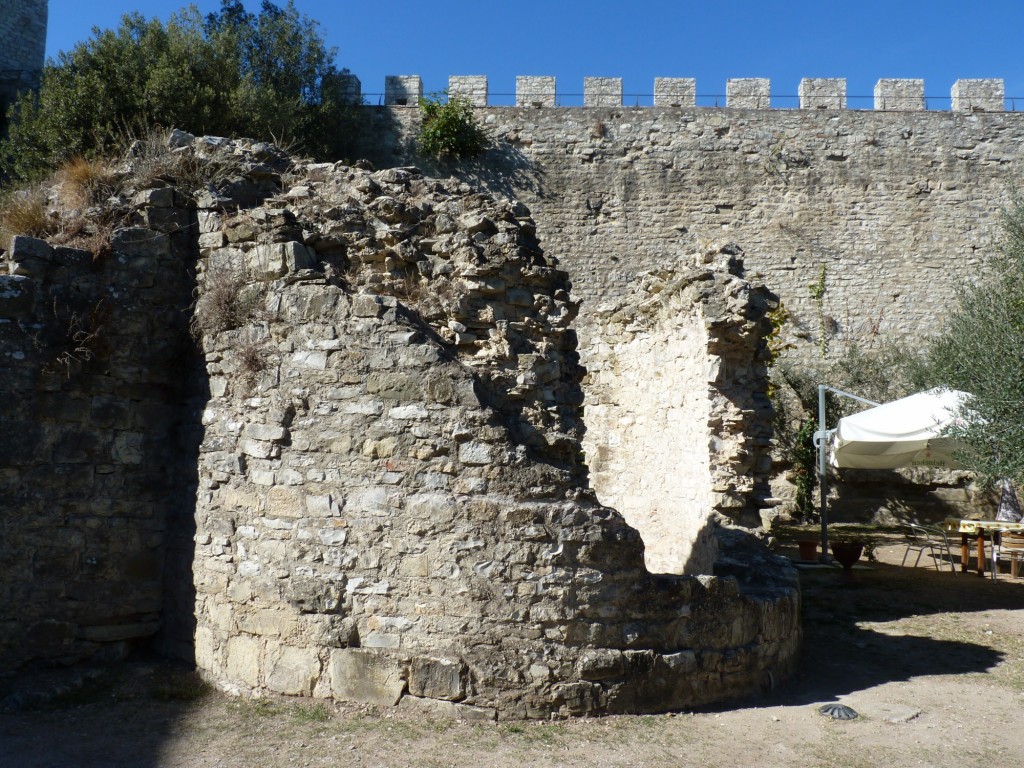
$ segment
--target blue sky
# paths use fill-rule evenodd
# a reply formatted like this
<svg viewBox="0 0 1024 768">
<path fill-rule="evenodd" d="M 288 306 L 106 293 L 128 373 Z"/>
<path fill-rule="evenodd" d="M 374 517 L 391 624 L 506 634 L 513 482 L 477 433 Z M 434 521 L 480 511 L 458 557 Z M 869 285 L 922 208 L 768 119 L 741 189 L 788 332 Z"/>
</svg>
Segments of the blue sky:
<svg viewBox="0 0 1024 768">
<path fill-rule="evenodd" d="M 930 108 L 947 108 L 950 87 L 957 78 L 1002 77 L 1009 97 L 1018 97 L 1012 107 L 1024 111 L 1024 1 L 1010 0 L 951 1 L 881 0 L 790 2 L 734 0 L 727 3 L 649 0 L 613 3 L 604 1 L 518 0 L 514 2 L 434 0 L 347 3 L 342 0 L 295 0 L 299 11 L 319 22 L 326 41 L 338 49 L 337 63 L 359 75 L 366 100 L 376 103 L 386 74 L 419 74 L 428 93 L 445 89 L 449 74 L 488 75 L 492 103 L 510 103 L 516 75 L 554 75 L 562 104 L 580 103 L 584 76 L 622 77 L 626 104 L 649 104 L 655 77 L 696 77 L 699 103 L 710 106 L 725 89 L 725 80 L 736 77 L 770 77 L 777 106 L 790 106 L 801 77 L 847 77 L 850 108 L 868 108 L 874 85 L 882 77 L 923 77 Z M 105 0 L 99 4 L 73 0 L 50 0 L 49 57 L 89 37 L 93 26 L 116 27 L 122 13 L 134 10 L 163 19 L 188 3 L 177 0 Z M 204 13 L 219 8 L 220 0 L 200 0 L 194 4 Z M 249 10 L 258 10 L 259 0 L 245 0 Z"/>
</svg>

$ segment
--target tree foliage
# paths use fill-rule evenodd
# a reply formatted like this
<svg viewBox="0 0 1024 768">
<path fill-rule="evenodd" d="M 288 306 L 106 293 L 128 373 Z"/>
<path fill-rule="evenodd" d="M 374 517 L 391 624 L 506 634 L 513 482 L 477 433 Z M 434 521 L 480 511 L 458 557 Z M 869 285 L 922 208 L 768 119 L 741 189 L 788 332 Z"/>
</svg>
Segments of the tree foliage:
<svg viewBox="0 0 1024 768">
<path fill-rule="evenodd" d="M 960 289 L 958 304 L 948 321 L 944 333 L 931 345 L 928 358 L 930 375 L 934 382 L 971 393 L 971 421 L 953 431 L 965 447 L 959 459 L 965 466 L 990 479 L 1008 477 L 1024 483 L 1024 199 L 1017 195 L 1004 214 L 1002 243 L 978 283 Z"/>
<path fill-rule="evenodd" d="M 472 105 L 466 100 L 457 96 L 449 99 L 445 102 L 435 99 L 420 99 L 423 120 L 418 136 L 418 145 L 421 152 L 439 159 L 461 159 L 481 154 L 487 145 L 487 136 L 476 122 Z"/>
<path fill-rule="evenodd" d="M 0 146 L 0 167 L 7 175 L 22 179 L 38 178 L 74 156 L 90 156 L 110 150 L 127 133 L 140 133 L 154 126 L 175 127 L 198 133 L 281 141 L 320 158 L 342 158 L 353 130 L 354 115 L 339 91 L 339 71 L 332 62 L 336 51 L 326 47 L 317 23 L 298 13 L 291 0 L 283 8 L 265 0 L 258 15 L 247 11 L 239 0 L 222 0 L 221 10 L 203 17 L 193 5 L 176 12 L 166 24 L 135 13 L 125 15 L 116 31 L 95 29 L 91 38 L 46 64 L 39 95 L 25 94 L 8 111 L 9 136 Z"/>
</svg>

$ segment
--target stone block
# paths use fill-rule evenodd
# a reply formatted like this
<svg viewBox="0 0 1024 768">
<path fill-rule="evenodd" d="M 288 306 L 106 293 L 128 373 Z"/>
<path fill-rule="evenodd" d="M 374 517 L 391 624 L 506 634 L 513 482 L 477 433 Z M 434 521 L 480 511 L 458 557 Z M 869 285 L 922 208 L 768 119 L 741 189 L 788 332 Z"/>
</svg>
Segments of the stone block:
<svg viewBox="0 0 1024 768">
<path fill-rule="evenodd" d="M 463 720 L 473 722 L 494 722 L 497 718 L 497 711 L 489 708 L 432 699 L 418 698 L 414 696 L 403 696 L 398 706 L 399 711 L 407 712 L 413 715 L 434 719 L 440 719 Z"/>
<path fill-rule="evenodd" d="M 1001 112 L 1006 111 L 1004 79 L 958 79 L 951 88 L 952 108 L 953 112 Z"/>
<path fill-rule="evenodd" d="M 287 435 L 287 431 L 282 425 L 266 424 L 248 424 L 243 431 L 246 436 L 255 440 L 278 442 L 283 440 Z"/>
<path fill-rule="evenodd" d="M 669 107 L 694 107 L 696 103 L 696 78 L 672 78 L 656 77 L 654 83 L 654 105 Z"/>
<path fill-rule="evenodd" d="M 271 657 L 266 678 L 267 687 L 275 692 L 287 695 L 310 695 L 320 675 L 320 663 L 317 653 L 309 649 L 284 646 Z"/>
<path fill-rule="evenodd" d="M 40 239 L 17 234 L 11 239 L 9 256 L 10 262 L 9 272 L 13 275 L 28 277 L 41 277 L 45 275 L 50 265 L 54 260 L 54 250 L 49 244 Z"/>
<path fill-rule="evenodd" d="M 27 276 L 17 275 L 0 275 L 0 318 L 11 318 L 23 316 L 32 311 L 36 293 L 36 283 Z"/>
<path fill-rule="evenodd" d="M 486 76 L 450 76 L 448 88 L 449 98 L 459 98 L 476 107 L 486 107 L 488 103 L 488 80 Z"/>
<path fill-rule="evenodd" d="M 467 670 L 464 664 L 459 660 L 422 657 L 413 657 L 409 672 L 409 693 L 414 696 L 453 701 L 458 701 L 466 697 L 466 682 Z"/>
<path fill-rule="evenodd" d="M 770 109 L 770 78 L 740 78 L 727 80 L 726 91 L 726 106 L 730 108 L 753 109 Z"/>
<path fill-rule="evenodd" d="M 122 624 L 91 626 L 82 628 L 78 634 L 85 639 L 96 642 L 109 642 L 154 636 L 160 628 L 160 621 L 147 621 Z"/>
<path fill-rule="evenodd" d="M 591 649 L 583 652 L 580 656 L 577 663 L 577 672 L 582 679 L 592 681 L 619 678 L 625 673 L 625 662 L 622 652 L 614 649 Z"/>
<path fill-rule="evenodd" d="M 393 706 L 398 703 L 406 689 L 406 667 L 402 662 L 383 653 L 359 648 L 348 648 L 332 651 L 330 661 L 331 689 L 335 696 L 346 701 L 383 706 Z"/>
<path fill-rule="evenodd" d="M 554 107 L 556 103 L 556 78 L 547 76 L 516 76 L 516 107 Z"/>
<path fill-rule="evenodd" d="M 262 660 L 262 644 L 254 639 L 243 635 L 239 635 L 229 639 L 227 643 L 226 654 L 227 677 L 231 682 L 244 684 L 250 687 L 257 687 L 260 683 L 260 676 Z"/>
<path fill-rule="evenodd" d="M 918 111 L 925 109 L 924 88 L 924 79 L 879 79 L 876 84 L 874 90 L 874 109 L 878 111 Z"/>
<path fill-rule="evenodd" d="M 409 106 L 416 107 L 423 96 L 422 79 L 418 76 L 399 76 L 391 75 L 385 77 L 385 106 Z"/>
<path fill-rule="evenodd" d="M 584 107 L 622 107 L 622 78 L 595 77 L 584 77 Z"/>
<path fill-rule="evenodd" d="M 145 434 L 137 432 L 120 431 L 115 434 L 113 449 L 113 457 L 116 462 L 136 465 L 142 463 L 145 457 L 144 444 Z"/>
<path fill-rule="evenodd" d="M 317 262 L 316 252 L 299 242 L 288 242 L 257 245 L 244 255 L 244 264 L 248 275 L 257 280 L 271 280 L 299 270 L 313 268 Z"/>
<path fill-rule="evenodd" d="M 170 240 L 166 235 L 147 228 L 137 227 L 129 227 L 116 230 L 111 234 L 111 249 L 116 256 L 130 261 L 142 258 L 158 258 L 170 256 Z"/>
<path fill-rule="evenodd" d="M 472 441 L 459 445 L 459 460 L 463 463 L 469 465 L 488 465 L 492 460 L 491 445 L 484 443 Z"/>
<path fill-rule="evenodd" d="M 800 81 L 799 88 L 799 98 L 800 108 L 812 110 L 825 109 L 846 109 L 846 78 L 805 78 Z"/>
</svg>

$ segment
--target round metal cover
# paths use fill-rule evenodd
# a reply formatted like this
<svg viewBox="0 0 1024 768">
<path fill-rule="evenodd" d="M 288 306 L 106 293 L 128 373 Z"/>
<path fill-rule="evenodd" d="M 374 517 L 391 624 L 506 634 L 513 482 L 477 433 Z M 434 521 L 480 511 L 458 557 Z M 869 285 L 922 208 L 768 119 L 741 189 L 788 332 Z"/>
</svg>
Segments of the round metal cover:
<svg viewBox="0 0 1024 768">
<path fill-rule="evenodd" d="M 834 704 L 827 704 L 819 708 L 818 712 L 835 720 L 851 720 L 858 717 L 858 713 L 854 710 L 846 705 L 832 703 Z"/>
</svg>

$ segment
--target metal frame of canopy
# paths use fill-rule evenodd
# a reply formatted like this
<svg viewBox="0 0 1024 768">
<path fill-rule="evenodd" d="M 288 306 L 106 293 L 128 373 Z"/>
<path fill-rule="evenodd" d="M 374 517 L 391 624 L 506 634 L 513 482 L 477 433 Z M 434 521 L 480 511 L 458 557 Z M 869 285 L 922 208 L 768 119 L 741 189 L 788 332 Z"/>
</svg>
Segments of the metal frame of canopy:
<svg viewBox="0 0 1024 768">
<path fill-rule="evenodd" d="M 827 474 L 827 445 L 830 433 L 826 424 L 826 393 L 830 392 L 865 404 L 874 407 L 881 404 L 821 383 L 818 387 L 818 414 L 819 428 L 813 435 L 814 444 L 818 451 L 818 473 L 820 497 L 821 541 L 821 554 L 818 560 L 823 563 L 831 563 L 828 547 Z"/>
</svg>

